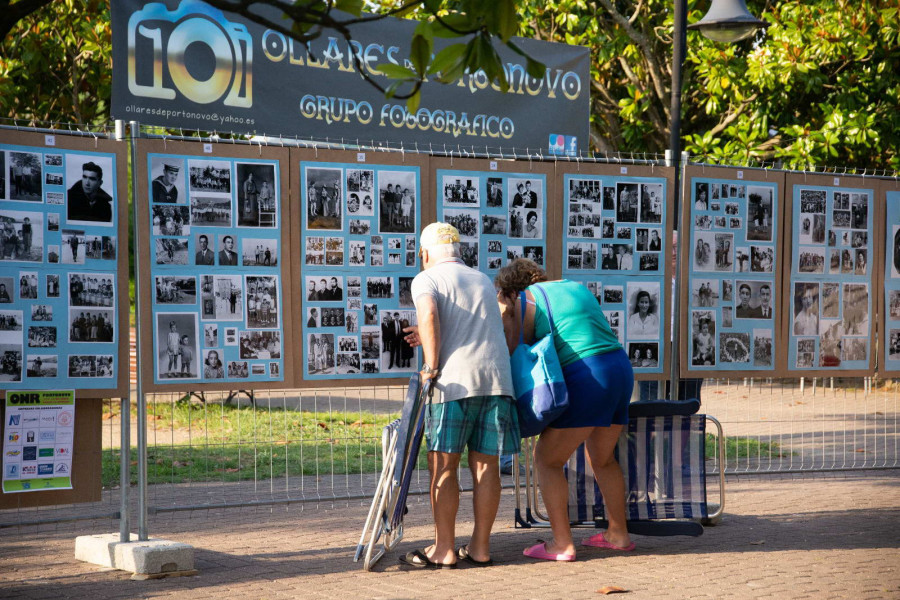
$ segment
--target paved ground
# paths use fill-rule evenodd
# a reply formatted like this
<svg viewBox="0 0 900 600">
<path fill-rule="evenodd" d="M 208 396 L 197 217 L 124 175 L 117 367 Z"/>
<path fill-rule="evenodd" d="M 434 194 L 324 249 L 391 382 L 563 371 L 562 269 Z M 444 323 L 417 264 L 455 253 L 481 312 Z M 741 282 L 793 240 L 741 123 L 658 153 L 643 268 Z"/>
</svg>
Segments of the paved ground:
<svg viewBox="0 0 900 600">
<path fill-rule="evenodd" d="M 414 498 L 406 520 L 406 538 L 368 574 L 350 560 L 367 510 L 364 502 L 293 506 L 289 509 L 234 509 L 165 514 L 151 520 L 152 535 L 195 545 L 198 576 L 148 581 L 131 581 L 127 574 L 78 562 L 73 558 L 74 535 L 114 531 L 116 522 L 63 524 L 46 533 L 27 528 L 0 530 L 0 598 L 199 598 L 234 599 L 315 598 L 593 598 L 604 585 L 628 589 L 628 598 L 900 598 L 900 470 L 839 474 L 809 474 L 802 476 L 730 476 L 724 520 L 698 538 L 636 537 L 637 552 L 619 555 L 594 549 L 579 552 L 578 561 L 568 564 L 531 561 L 520 553 L 543 532 L 512 529 L 513 495 L 506 490 L 495 530 L 494 567 L 481 569 L 462 567 L 454 571 L 408 571 L 397 564 L 398 553 L 425 545 L 431 532 L 429 510 L 423 498 Z M 471 530 L 471 511 L 466 494 L 460 514 L 460 543 Z M 588 529 L 575 536 L 587 537 Z"/>
</svg>

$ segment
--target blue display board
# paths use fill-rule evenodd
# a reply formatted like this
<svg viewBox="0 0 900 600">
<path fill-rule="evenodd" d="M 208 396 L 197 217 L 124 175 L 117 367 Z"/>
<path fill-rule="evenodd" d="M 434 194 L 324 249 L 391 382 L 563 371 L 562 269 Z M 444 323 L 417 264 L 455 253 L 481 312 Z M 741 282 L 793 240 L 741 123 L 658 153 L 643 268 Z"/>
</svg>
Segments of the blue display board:
<svg viewBox="0 0 900 600">
<path fill-rule="evenodd" d="M 418 272 L 417 235 L 421 227 L 421 193 L 420 170 L 418 166 L 377 164 L 299 161 L 300 181 L 301 256 L 299 277 L 302 308 L 302 371 L 305 380 L 389 378 L 407 375 L 418 370 L 418 352 L 403 340 L 402 328 L 417 323 L 410 290 L 412 280 Z"/>
<path fill-rule="evenodd" d="M 896 372 L 900 371 L 900 191 L 887 191 L 886 196 L 886 221 L 887 225 L 885 239 L 884 292 L 884 329 L 883 343 L 884 353 L 882 359 L 883 368 L 879 370 Z"/>
<path fill-rule="evenodd" d="M 665 279 L 666 263 L 672 249 L 667 234 L 667 180 L 663 177 L 566 173 L 563 178 L 563 192 L 565 200 L 562 273 L 564 278 L 581 282 L 589 288 L 602 306 L 608 321 L 628 354 L 636 374 L 660 374 L 666 370 L 665 316 L 668 312 L 666 297 L 670 283 Z"/>
<path fill-rule="evenodd" d="M 253 387 L 253 382 L 284 382 L 284 295 L 280 272 L 287 257 L 281 244 L 284 219 L 282 209 L 281 163 L 267 158 L 261 148 L 257 158 L 146 153 L 149 232 L 148 256 L 151 294 L 153 384 L 188 386 L 233 382 Z"/>
<path fill-rule="evenodd" d="M 119 257 L 128 241 L 119 238 L 117 159 L 116 153 L 48 147 L 0 144 L 0 389 L 42 389 L 111 390 L 120 387 L 120 361 L 127 361 L 127 353 L 120 353 L 119 340 L 128 338 L 127 331 L 120 331 L 120 301 L 128 302 L 128 297 L 120 298 Z M 63 141 L 63 136 L 40 136 L 61 145 L 97 147 L 82 140 Z"/>
<path fill-rule="evenodd" d="M 792 231 L 790 283 L 786 295 L 789 299 L 786 307 L 789 327 L 788 368 L 794 371 L 857 371 L 869 369 L 872 362 L 873 304 L 872 283 L 873 267 L 870 263 L 873 257 L 874 190 L 840 185 L 838 178 L 822 177 L 808 183 L 797 175 L 787 179 L 792 195 Z"/>
<path fill-rule="evenodd" d="M 719 178 L 703 177 L 698 170 L 688 181 L 690 196 L 686 207 L 690 234 L 687 253 L 682 259 L 689 265 L 687 282 L 682 297 L 686 299 L 685 322 L 685 368 L 691 372 L 760 371 L 775 371 L 778 339 L 779 292 L 780 192 L 778 181 L 737 179 L 737 172 L 719 173 Z"/>
<path fill-rule="evenodd" d="M 466 264 L 493 277 L 501 267 L 517 257 L 527 257 L 545 267 L 547 215 L 547 183 L 545 175 L 536 173 L 509 173 L 505 172 L 438 169 L 436 173 L 437 219 L 453 224 L 460 232 L 461 257 Z"/>
</svg>

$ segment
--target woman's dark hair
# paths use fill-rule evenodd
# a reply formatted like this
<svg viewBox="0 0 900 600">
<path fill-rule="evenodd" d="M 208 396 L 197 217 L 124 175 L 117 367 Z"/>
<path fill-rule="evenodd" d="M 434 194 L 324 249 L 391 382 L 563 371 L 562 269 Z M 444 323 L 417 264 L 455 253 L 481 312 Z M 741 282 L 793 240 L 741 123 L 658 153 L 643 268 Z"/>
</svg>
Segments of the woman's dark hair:
<svg viewBox="0 0 900 600">
<path fill-rule="evenodd" d="M 640 290 L 637 294 L 635 300 L 635 308 L 634 312 L 636 313 L 640 312 L 639 306 L 641 298 L 646 297 L 648 301 L 651 305 L 648 309 L 648 313 L 650 312 L 650 308 L 652 308 L 652 299 L 648 291 Z"/>
</svg>

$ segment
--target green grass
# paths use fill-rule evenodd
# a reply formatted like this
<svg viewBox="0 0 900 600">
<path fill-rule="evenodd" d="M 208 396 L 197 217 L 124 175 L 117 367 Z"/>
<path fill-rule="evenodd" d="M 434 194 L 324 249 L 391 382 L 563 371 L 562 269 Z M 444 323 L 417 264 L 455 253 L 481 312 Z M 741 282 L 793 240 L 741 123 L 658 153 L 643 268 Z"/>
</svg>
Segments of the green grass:
<svg viewBox="0 0 900 600">
<path fill-rule="evenodd" d="M 375 473 L 381 470 L 381 430 L 397 415 L 379 416 L 365 412 L 346 413 L 340 412 L 322 413 L 228 405 L 177 402 L 148 404 L 148 422 L 166 441 L 173 430 L 179 441 L 173 445 L 154 445 L 154 434 L 150 431 L 148 453 L 148 480 L 149 484 L 200 482 L 236 482 L 300 476 L 358 475 L 362 473 Z M 751 458 L 779 458 L 787 455 L 776 442 L 763 442 L 751 437 L 726 437 L 726 459 Z M 103 449 L 102 478 L 104 487 L 118 486 L 120 455 L 118 449 Z M 715 457 L 715 436 L 707 434 L 706 459 Z M 136 448 L 132 447 L 131 483 L 136 483 Z M 418 468 L 426 469 L 425 450 L 419 453 Z M 105 404 L 104 411 L 118 413 L 120 406 Z"/>
</svg>

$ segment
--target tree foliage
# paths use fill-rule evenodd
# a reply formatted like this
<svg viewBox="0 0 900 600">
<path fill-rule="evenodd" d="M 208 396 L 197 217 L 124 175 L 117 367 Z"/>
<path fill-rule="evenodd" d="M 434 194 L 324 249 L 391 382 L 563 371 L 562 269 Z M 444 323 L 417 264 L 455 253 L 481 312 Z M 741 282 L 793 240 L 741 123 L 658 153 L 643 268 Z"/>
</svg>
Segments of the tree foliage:
<svg viewBox="0 0 900 600">
<path fill-rule="evenodd" d="M 749 40 L 730 45 L 714 43 L 697 33 L 689 32 L 682 117 L 682 132 L 685 150 L 706 160 L 736 164 L 752 161 L 778 161 L 788 167 L 799 168 L 814 165 L 844 165 L 859 168 L 900 169 L 900 20 L 897 3 L 862 0 L 808 0 L 804 2 L 749 0 L 750 12 L 772 23 L 768 30 Z M 661 152 L 667 147 L 671 82 L 672 0 L 523 0 L 520 7 L 522 35 L 590 47 L 592 55 L 591 143 L 602 152 Z M 690 0 L 688 22 L 698 21 L 709 6 L 708 1 Z"/>
<path fill-rule="evenodd" d="M 684 148 L 708 161 L 737 164 L 752 161 L 776 161 L 793 168 L 824 164 L 900 170 L 900 8 L 896 3 L 873 0 L 748 0 L 749 10 L 772 24 L 755 38 L 732 45 L 716 44 L 697 33 L 689 32 L 682 119 Z M 673 0 L 369 0 L 296 0 L 288 6 L 289 20 L 263 19 L 257 7 L 281 0 L 207 0 L 222 9 L 231 10 L 302 41 L 315 40 L 327 26 L 349 37 L 351 24 L 392 15 L 419 19 L 407 66 L 384 65 L 386 79 L 373 80 L 389 95 L 405 99 L 415 109 L 419 82 L 426 77 L 450 81 L 478 68 L 502 85 L 505 75 L 492 43 L 497 39 L 514 47 L 513 34 L 584 46 L 591 50 L 591 146 L 599 152 L 661 153 L 668 146 Z M 58 0 L 19 21 L 0 46 L 0 112 L 18 118 L 98 124 L 108 122 L 111 72 L 109 10 L 105 0 Z M 7 8 L 0 27 L 25 6 L 46 4 L 45 0 L 0 1 L 0 8 Z M 708 0 L 688 0 L 689 22 L 698 21 L 709 6 Z M 445 50 L 434 54 L 434 38 L 457 38 Z M 528 58 L 529 69 L 537 75 L 542 66 Z M 381 14 L 364 15 L 362 8 Z"/>
</svg>

